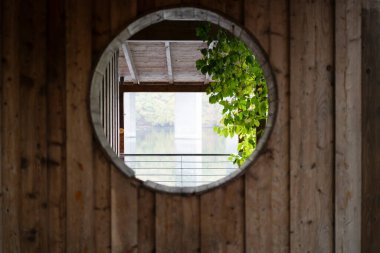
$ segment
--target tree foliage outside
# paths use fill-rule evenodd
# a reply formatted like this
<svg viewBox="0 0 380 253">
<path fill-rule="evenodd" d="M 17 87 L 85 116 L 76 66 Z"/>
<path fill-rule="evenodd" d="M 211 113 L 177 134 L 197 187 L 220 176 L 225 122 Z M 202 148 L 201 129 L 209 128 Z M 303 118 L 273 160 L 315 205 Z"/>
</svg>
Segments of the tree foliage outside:
<svg viewBox="0 0 380 253">
<path fill-rule="evenodd" d="M 137 122 L 142 122 L 146 125 L 166 127 L 173 126 L 174 124 L 174 113 L 175 97 L 174 93 L 162 94 L 164 93 L 138 93 L 136 96 L 136 104 Z"/>
<path fill-rule="evenodd" d="M 240 40 L 221 29 L 213 31 L 209 22 L 197 27 L 196 33 L 197 37 L 206 42 L 208 47 L 200 50 L 202 55 L 201 59 L 196 61 L 196 68 L 204 74 L 210 75 L 213 81 L 209 85 L 206 92 L 209 96 L 209 101 L 211 104 L 218 103 L 223 107 L 220 125 L 213 128 L 217 133 L 226 137 L 238 135 L 239 139 L 237 154 L 231 154 L 230 158 L 235 164 L 242 165 L 255 149 L 256 145 L 257 137 L 261 135 L 268 115 L 268 107 L 267 86 L 263 71 L 251 50 Z"/>
</svg>

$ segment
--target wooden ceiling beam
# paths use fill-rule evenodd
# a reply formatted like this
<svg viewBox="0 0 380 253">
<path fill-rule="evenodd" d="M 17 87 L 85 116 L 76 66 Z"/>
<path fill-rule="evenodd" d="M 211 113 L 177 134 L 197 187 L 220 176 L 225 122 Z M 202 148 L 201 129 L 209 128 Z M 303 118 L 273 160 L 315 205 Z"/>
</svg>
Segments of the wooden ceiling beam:
<svg viewBox="0 0 380 253">
<path fill-rule="evenodd" d="M 208 85 L 206 85 L 202 82 L 186 83 L 177 83 L 173 84 L 167 83 L 140 83 L 140 85 L 134 85 L 130 83 L 126 82 L 125 82 L 119 86 L 120 88 L 120 92 L 175 92 L 206 92 L 206 87 L 207 89 Z"/>
<path fill-rule="evenodd" d="M 122 48 L 125 58 L 129 71 L 131 75 L 132 80 L 134 84 L 139 84 L 139 80 L 137 71 L 136 70 L 131 52 L 128 45 L 128 42 L 126 42 L 122 44 Z"/>
<path fill-rule="evenodd" d="M 170 43 L 169 41 L 165 41 L 166 57 L 167 62 L 168 76 L 168 80 L 170 84 L 173 84 L 174 80 L 173 76 L 172 61 L 171 54 Z"/>
</svg>

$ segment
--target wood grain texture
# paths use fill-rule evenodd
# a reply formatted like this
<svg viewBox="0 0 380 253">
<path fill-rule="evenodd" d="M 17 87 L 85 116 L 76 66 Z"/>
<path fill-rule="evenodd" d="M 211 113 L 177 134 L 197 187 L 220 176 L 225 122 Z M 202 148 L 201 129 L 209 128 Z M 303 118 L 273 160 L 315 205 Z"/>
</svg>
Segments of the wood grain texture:
<svg viewBox="0 0 380 253">
<path fill-rule="evenodd" d="M 93 187 L 94 181 L 93 168 L 92 137 L 88 111 L 87 98 L 90 83 L 91 59 L 91 14 L 92 8 L 91 1 L 69 1 L 65 2 L 68 10 L 66 24 L 66 38 L 67 42 L 66 51 L 67 55 L 66 60 L 66 131 L 67 197 L 67 231 L 66 240 L 68 252 L 94 252 L 94 194 Z"/>
<path fill-rule="evenodd" d="M 99 146 L 95 144 L 93 147 L 94 159 L 94 191 L 95 197 L 94 206 L 95 212 L 94 216 L 95 242 L 95 252 L 111 252 L 111 184 L 110 182 L 111 178 L 110 173 L 111 167 L 103 152 L 101 151 Z M 111 36 L 110 1 L 94 1 L 92 20 L 93 31 L 92 42 L 92 52 L 93 66 L 95 65 L 101 54 L 111 40 Z"/>
<path fill-rule="evenodd" d="M 111 194 L 110 178 L 111 180 L 110 171 L 110 166 L 108 160 L 104 157 L 104 153 L 102 152 L 96 147 L 94 151 L 94 190 L 95 198 L 94 205 L 95 213 L 94 217 L 95 229 L 95 252 L 111 252 Z"/>
<path fill-rule="evenodd" d="M 21 200 L 21 251 L 24 252 L 46 252 L 48 248 L 47 237 L 47 221 L 45 218 L 47 215 L 47 172 L 46 159 L 47 155 L 46 108 L 46 10 L 46 1 L 24 1 L 20 6 L 20 23 L 21 41 L 20 52 L 22 56 L 20 75 L 20 94 L 22 99 L 20 107 L 21 109 L 20 118 L 22 125 L 20 129 L 21 133 Z"/>
<path fill-rule="evenodd" d="M 336 66 L 335 87 L 335 133 L 336 137 L 335 154 L 335 202 L 335 252 L 360 252 L 361 248 L 361 139 L 361 89 L 360 85 L 361 81 L 361 37 L 361 1 L 357 0 L 349 1 L 337 1 L 335 6 L 335 62 Z"/>
<path fill-rule="evenodd" d="M 380 65 L 379 56 L 380 52 L 379 48 L 380 34 L 379 28 L 380 24 L 380 1 L 369 0 L 363 2 L 362 23 L 362 75 L 362 207 L 361 235 L 362 243 L 361 252 L 375 253 L 380 251 L 380 242 L 379 238 L 380 232 L 380 194 L 379 190 L 380 172 L 380 157 L 378 153 L 380 149 L 380 112 Z"/>
<path fill-rule="evenodd" d="M 278 100 L 277 117 L 273 132 L 263 153 L 247 172 L 245 181 L 246 193 L 245 201 L 246 237 L 246 252 L 289 252 L 289 246 L 289 163 L 289 80 L 289 55 L 288 6 L 285 1 L 245 1 L 245 26 L 256 38 L 268 55 L 277 83 Z"/>
<path fill-rule="evenodd" d="M 155 252 L 156 245 L 155 232 L 156 227 L 155 226 L 155 217 L 156 213 L 155 206 L 155 192 L 140 187 L 138 190 L 138 253 L 148 253 Z"/>
<path fill-rule="evenodd" d="M 0 40 L 0 91 L 0 165 L 2 165 L 2 153 L 3 155 L 2 146 L 2 134 L 1 130 L 3 129 L 2 124 L 2 116 L 1 116 L 3 111 L 2 109 L 3 101 L 2 97 L 3 91 L 2 93 L 3 81 L 3 66 L 2 62 L 3 56 L 3 42 L 4 41 Z M 3 251 L 3 223 L 2 219 L 3 215 L 3 196 L 2 191 L 3 193 L 2 182 L 2 173 L 0 170 L 0 253 L 4 252 Z M 3 15 L 4 17 L 3 10 L 3 2 L 1 2 L 0 5 L 0 37 L 3 38 Z"/>
<path fill-rule="evenodd" d="M 156 253 L 177 253 L 181 252 L 182 248 L 182 235 L 184 231 L 183 219 L 183 215 L 182 196 L 175 196 L 164 194 L 156 193 L 156 213 L 155 217 L 156 223 L 155 229 L 156 233 Z"/>
<path fill-rule="evenodd" d="M 49 23 L 47 27 L 48 31 L 47 60 L 47 80 L 48 84 L 47 91 L 47 154 L 48 180 L 48 252 L 55 253 L 61 253 L 66 252 L 66 189 L 65 134 L 66 130 L 65 111 L 65 85 L 66 75 L 65 71 L 66 67 L 65 34 L 65 20 L 62 18 L 65 14 L 65 5 L 64 0 L 54 2 L 56 4 L 48 3 L 48 17 Z"/>
<path fill-rule="evenodd" d="M 156 253 L 176 253 L 199 252 L 200 245 L 199 228 L 199 198 L 195 196 L 188 197 L 168 195 L 169 194 L 156 194 L 156 213 L 155 217 L 156 223 Z"/>
<path fill-rule="evenodd" d="M 222 187 L 216 189 L 201 196 L 201 207 L 200 211 L 201 219 L 201 252 L 230 252 L 232 253 L 245 252 L 244 210 L 244 178 L 239 178 Z"/>
<path fill-rule="evenodd" d="M 111 209 L 112 245 L 112 252 L 127 252 L 134 253 L 138 252 L 138 215 L 137 190 L 136 185 L 133 184 L 131 179 L 127 178 L 120 170 L 112 166 L 111 171 L 111 205 Z"/>
<path fill-rule="evenodd" d="M 1 1 L 3 17 L 2 31 L 2 65 L 3 69 L 2 74 L 2 91 L 1 120 L 2 124 L 1 135 L 2 135 L 1 142 L 2 152 L 1 159 L 2 187 L 2 237 L 2 252 L 20 252 L 21 248 L 21 237 L 19 229 L 21 224 L 20 215 L 21 210 L 20 205 L 20 182 L 20 170 L 21 160 L 20 153 L 21 149 L 20 136 L 20 129 L 21 125 L 20 116 L 20 81 L 19 77 L 20 65 L 19 36 L 19 25 L 18 21 L 20 1 Z"/>
<path fill-rule="evenodd" d="M 290 25 L 291 29 L 290 54 L 290 124 L 291 128 L 290 139 L 290 166 L 291 170 L 290 189 L 290 215 L 291 223 L 290 252 L 333 252 L 333 170 L 334 166 L 333 155 L 333 91 L 332 86 L 333 58 L 333 5 L 331 1 L 322 1 L 308 2 L 291 0 L 291 14 Z"/>
</svg>

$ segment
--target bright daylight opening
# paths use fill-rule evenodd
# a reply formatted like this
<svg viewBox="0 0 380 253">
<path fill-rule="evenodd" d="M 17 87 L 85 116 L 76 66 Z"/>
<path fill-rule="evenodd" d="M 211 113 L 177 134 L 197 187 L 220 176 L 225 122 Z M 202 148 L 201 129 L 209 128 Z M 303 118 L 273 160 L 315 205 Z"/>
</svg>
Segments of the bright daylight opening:
<svg viewBox="0 0 380 253">
<path fill-rule="evenodd" d="M 149 27 L 123 43 L 119 49 L 118 62 L 118 77 L 120 81 L 120 138 L 120 156 L 128 167 L 134 171 L 136 178 L 145 181 L 150 181 L 167 186 L 192 187 L 211 183 L 223 178 L 235 171 L 251 154 L 255 148 L 257 138 L 264 128 L 268 110 L 268 104 L 265 81 L 263 73 L 254 56 L 244 43 L 221 28 L 208 23 L 191 21 L 181 22 L 166 21 Z"/>
<path fill-rule="evenodd" d="M 137 93 L 124 93 L 124 141 L 121 148 L 125 151 L 121 154 L 127 166 L 134 169 L 136 176 L 142 180 L 148 180 L 169 186 L 196 186 L 216 181 L 224 177 L 239 167 L 229 159 L 231 153 L 237 153 L 238 137 L 224 137 L 214 131 L 214 127 L 218 126 L 222 117 L 222 109 L 220 105 L 210 104 L 208 96 L 204 92 L 172 93 L 149 93 L 139 92 Z"/>
</svg>

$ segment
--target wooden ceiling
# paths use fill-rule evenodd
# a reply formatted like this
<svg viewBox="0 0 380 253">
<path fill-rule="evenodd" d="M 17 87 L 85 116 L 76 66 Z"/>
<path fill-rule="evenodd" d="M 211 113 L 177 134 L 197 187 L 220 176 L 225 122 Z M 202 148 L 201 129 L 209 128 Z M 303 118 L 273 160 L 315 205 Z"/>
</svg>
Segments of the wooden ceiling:
<svg viewBox="0 0 380 253">
<path fill-rule="evenodd" d="M 200 49 L 207 47 L 207 44 L 198 40 L 128 40 L 121 46 L 119 53 L 119 76 L 124 78 L 124 82 L 132 84 L 157 84 L 190 83 L 207 84 L 210 80 L 210 78 L 196 70 L 195 63 L 201 56 Z"/>
</svg>

